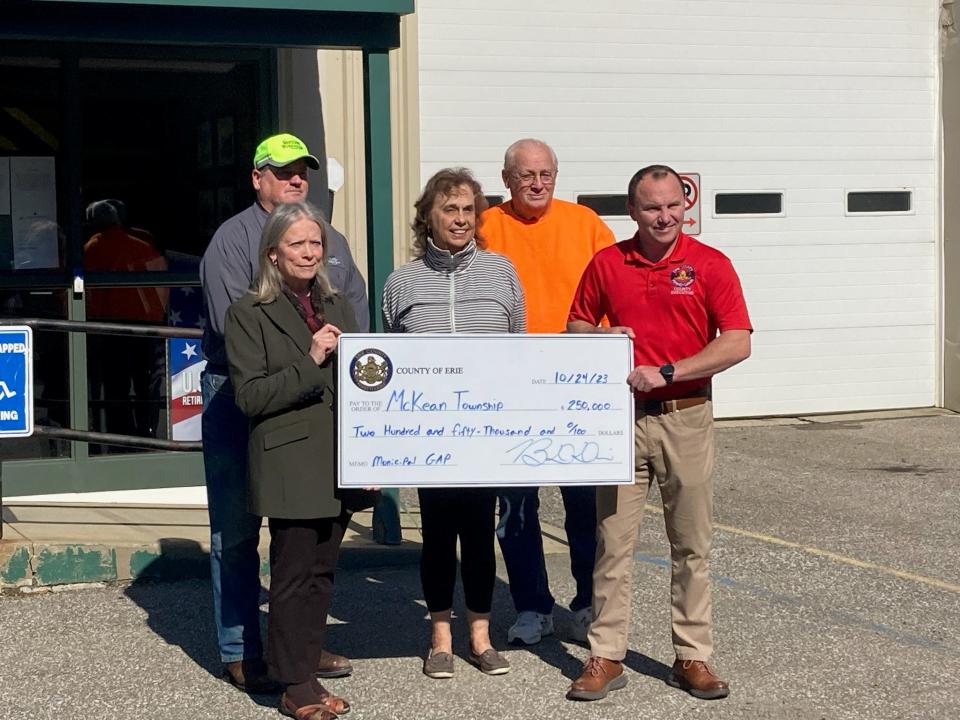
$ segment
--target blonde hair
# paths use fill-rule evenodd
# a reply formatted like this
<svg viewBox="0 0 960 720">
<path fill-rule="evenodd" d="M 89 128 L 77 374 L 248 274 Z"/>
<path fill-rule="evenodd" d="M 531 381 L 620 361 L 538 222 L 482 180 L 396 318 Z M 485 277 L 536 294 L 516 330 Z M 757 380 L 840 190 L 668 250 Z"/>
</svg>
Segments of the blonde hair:
<svg viewBox="0 0 960 720">
<path fill-rule="evenodd" d="M 324 219 L 319 209 L 307 202 L 293 202 L 279 205 L 272 211 L 263 228 L 258 255 L 258 276 L 253 285 L 252 291 L 260 303 L 272 303 L 282 294 L 283 279 L 277 267 L 270 259 L 270 253 L 276 251 L 282 239 L 293 224 L 302 219 L 312 220 L 320 227 L 323 250 L 323 261 L 317 265 L 315 278 L 324 298 L 337 294 L 330 281 L 326 271 L 327 255 L 327 236 Z"/>
</svg>

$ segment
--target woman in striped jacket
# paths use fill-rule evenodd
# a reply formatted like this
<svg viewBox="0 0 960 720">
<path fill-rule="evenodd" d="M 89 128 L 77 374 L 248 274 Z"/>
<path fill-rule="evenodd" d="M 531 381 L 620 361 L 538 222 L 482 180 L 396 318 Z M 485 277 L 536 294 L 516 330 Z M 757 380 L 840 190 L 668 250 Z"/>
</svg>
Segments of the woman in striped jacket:
<svg viewBox="0 0 960 720">
<path fill-rule="evenodd" d="M 476 225 L 486 205 L 481 186 L 467 169 L 443 169 L 430 178 L 415 205 L 414 240 L 416 260 L 395 270 L 386 280 L 382 304 L 385 330 L 396 333 L 525 333 L 526 315 L 523 294 L 515 269 L 506 257 L 484 251 Z M 492 647 L 489 635 L 489 621 L 496 570 L 494 543 L 496 490 L 492 488 L 419 488 L 423 540 L 420 575 L 432 627 L 431 645 L 422 671 L 431 678 L 453 677 L 451 614 L 456 573 L 456 544 L 459 536 L 461 551 L 461 572 L 470 636 L 470 661 L 487 674 L 498 675 L 509 672 L 509 662 Z"/>
</svg>

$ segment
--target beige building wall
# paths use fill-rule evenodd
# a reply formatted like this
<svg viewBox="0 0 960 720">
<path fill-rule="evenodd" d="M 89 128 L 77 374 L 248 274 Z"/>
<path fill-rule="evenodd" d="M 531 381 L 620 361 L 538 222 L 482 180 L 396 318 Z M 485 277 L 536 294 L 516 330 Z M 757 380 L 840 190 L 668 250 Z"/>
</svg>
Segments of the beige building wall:
<svg viewBox="0 0 960 720">
<path fill-rule="evenodd" d="M 356 51 L 319 50 L 317 54 L 319 73 L 319 89 L 322 102 L 327 156 L 337 159 L 344 168 L 344 185 L 335 195 L 332 222 L 348 239 L 358 265 L 365 275 L 367 261 L 365 203 L 363 108 L 363 66 L 361 53 Z M 391 89 L 391 131 L 394 219 L 394 262 L 397 267 L 409 259 L 412 213 L 412 205 L 419 191 L 419 121 L 417 21 L 414 15 L 401 17 L 401 47 L 390 52 Z"/>
<path fill-rule="evenodd" d="M 944 335 L 943 380 L 943 406 L 960 412 L 960 8 L 955 9 L 953 0 L 943 2 L 941 43 L 942 59 L 941 81 L 943 169 L 942 201 L 943 209 L 943 331 Z"/>
</svg>

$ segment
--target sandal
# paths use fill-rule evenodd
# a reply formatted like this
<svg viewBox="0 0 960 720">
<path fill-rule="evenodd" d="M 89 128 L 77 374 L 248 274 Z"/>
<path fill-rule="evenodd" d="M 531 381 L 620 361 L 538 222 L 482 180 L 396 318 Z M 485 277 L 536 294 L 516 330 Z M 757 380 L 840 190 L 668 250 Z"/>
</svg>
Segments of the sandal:
<svg viewBox="0 0 960 720">
<path fill-rule="evenodd" d="M 338 716 L 349 712 L 350 706 L 345 699 L 334 696 L 326 691 L 321 697 L 321 703 L 313 704 L 297 707 L 283 694 L 278 709 L 281 714 L 299 720 L 337 720 Z M 338 714 L 336 710 L 337 706 L 342 708 Z"/>
<path fill-rule="evenodd" d="M 350 712 L 351 707 L 349 703 L 346 699 L 339 697 L 324 689 L 319 698 L 320 704 L 324 706 L 329 710 L 338 716 L 346 714 Z"/>
</svg>

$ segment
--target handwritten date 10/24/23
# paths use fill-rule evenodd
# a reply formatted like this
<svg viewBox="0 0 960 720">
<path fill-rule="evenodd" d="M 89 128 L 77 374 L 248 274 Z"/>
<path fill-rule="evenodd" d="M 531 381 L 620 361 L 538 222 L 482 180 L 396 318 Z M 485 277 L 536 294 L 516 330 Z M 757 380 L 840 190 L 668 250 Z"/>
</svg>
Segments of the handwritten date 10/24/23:
<svg viewBox="0 0 960 720">
<path fill-rule="evenodd" d="M 558 371 L 554 373 L 552 384 L 606 384 L 610 381 L 607 373 L 596 373 L 579 371 L 575 372 L 564 372 Z M 532 384 L 547 384 L 551 381 L 541 378 L 532 380 Z"/>
</svg>

